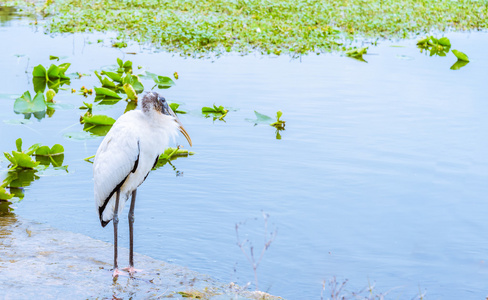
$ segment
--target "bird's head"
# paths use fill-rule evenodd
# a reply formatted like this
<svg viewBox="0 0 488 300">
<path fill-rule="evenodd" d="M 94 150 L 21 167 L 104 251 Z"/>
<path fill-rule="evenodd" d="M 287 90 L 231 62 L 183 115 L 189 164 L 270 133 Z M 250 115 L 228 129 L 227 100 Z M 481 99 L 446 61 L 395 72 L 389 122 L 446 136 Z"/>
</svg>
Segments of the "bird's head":
<svg viewBox="0 0 488 300">
<path fill-rule="evenodd" d="M 141 101 L 142 109 L 143 113 L 149 113 L 153 111 L 168 116 L 173 117 L 175 121 L 179 126 L 180 132 L 184 135 L 188 142 L 190 146 L 192 146 L 192 142 L 190 137 L 179 119 L 173 111 L 166 101 L 164 97 L 155 92 L 147 92 L 143 97 Z"/>
</svg>

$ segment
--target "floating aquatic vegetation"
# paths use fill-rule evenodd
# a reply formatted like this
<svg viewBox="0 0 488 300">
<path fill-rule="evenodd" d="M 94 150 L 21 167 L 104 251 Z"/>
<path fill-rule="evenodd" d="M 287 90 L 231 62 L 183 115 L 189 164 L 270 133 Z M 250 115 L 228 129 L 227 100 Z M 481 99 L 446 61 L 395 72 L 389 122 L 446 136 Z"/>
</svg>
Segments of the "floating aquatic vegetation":
<svg viewBox="0 0 488 300">
<path fill-rule="evenodd" d="M 367 51 L 368 47 L 364 47 L 360 48 L 356 48 L 349 50 L 345 52 L 346 56 L 356 59 L 363 62 L 366 62 L 366 60 L 364 60 L 363 55 L 367 53 Z"/>
<path fill-rule="evenodd" d="M 62 167 L 64 160 L 64 147 L 59 144 L 55 144 L 50 148 L 47 146 L 41 146 L 35 151 L 36 161 L 40 162 L 41 165 L 48 166 L 52 164 L 52 166 L 57 168 Z"/>
<path fill-rule="evenodd" d="M 57 66 L 53 64 L 46 70 L 45 66 L 39 65 L 34 68 L 32 73 L 33 79 L 34 90 L 36 93 L 40 92 L 44 92 L 46 85 L 50 88 L 58 92 L 61 85 L 68 84 L 70 83 L 70 78 L 65 73 L 69 67 L 71 63 L 64 63 Z"/>
<path fill-rule="evenodd" d="M 469 60 L 468 56 L 464 53 L 460 51 L 453 49 L 452 52 L 457 58 L 458 60 L 466 62 L 469 62 Z"/>
<path fill-rule="evenodd" d="M 276 128 L 276 139 L 281 139 L 281 136 L 280 131 L 286 130 L 285 129 L 285 124 L 286 122 L 280 119 L 282 115 L 282 111 L 281 110 L 277 112 L 276 116 L 276 120 L 277 121 L 273 122 L 273 118 L 255 111 L 254 112 L 256 116 L 256 119 L 245 119 L 248 121 L 253 122 L 255 126 L 259 124 L 268 124 Z"/>
<path fill-rule="evenodd" d="M 220 119 L 218 120 L 224 121 L 224 118 L 227 114 L 229 110 L 223 107 L 224 106 L 219 106 L 217 107 L 214 103 L 213 107 L 203 107 L 202 109 L 202 113 L 207 119 L 211 115 L 213 116 L 213 120 Z"/>
<path fill-rule="evenodd" d="M 169 147 L 160 155 L 156 164 L 153 168 L 153 170 L 163 167 L 163 166 L 171 161 L 175 160 L 180 157 L 187 157 L 191 155 L 194 155 L 194 152 L 189 151 L 185 149 L 181 149 L 180 147 L 175 148 L 171 147 Z"/>
<path fill-rule="evenodd" d="M 283 114 L 281 110 L 279 110 L 276 115 L 276 121 L 270 124 L 270 126 L 272 126 L 278 129 L 284 129 L 285 125 L 285 121 L 281 120 L 280 119 L 282 115 Z"/>
<path fill-rule="evenodd" d="M 451 45 L 450 41 L 447 37 L 443 37 L 439 39 L 438 39 L 433 36 L 429 36 L 422 39 L 417 42 L 417 47 L 421 49 L 421 54 L 423 50 L 429 51 L 429 55 L 432 56 L 436 55 L 439 56 L 446 56 L 449 51 L 451 47 Z"/>
<path fill-rule="evenodd" d="M 372 0 L 367 2 L 361 0 L 339 1 L 293 1 L 289 0 L 259 1 L 238 1 L 226 0 L 194 1 L 188 0 L 159 2 L 158 6 L 151 1 L 125 2 L 108 0 L 99 5 L 99 1 L 92 0 L 82 1 L 58 1 L 40 2 L 33 4 L 25 0 L 15 2 L 26 3 L 26 9 L 42 11 L 44 4 L 53 13 L 51 19 L 44 24 L 52 32 L 115 31 L 118 35 L 115 46 L 126 46 L 125 41 L 130 40 L 142 43 L 150 42 L 166 50 L 197 56 L 202 53 L 213 52 L 219 54 L 229 51 L 244 53 L 256 50 L 264 54 L 274 54 L 289 53 L 293 55 L 327 52 L 333 50 L 345 51 L 356 38 L 408 38 L 413 33 L 428 32 L 432 30 L 460 29 L 464 30 L 488 28 L 485 1 L 447 1 L 425 0 L 420 2 L 415 0 L 389 1 Z"/>
<path fill-rule="evenodd" d="M 26 91 L 23 95 L 15 100 L 14 105 L 14 112 L 18 113 L 27 114 L 26 117 L 28 119 L 31 113 L 41 112 L 45 111 L 47 107 L 44 96 L 43 92 L 38 92 L 35 96 L 33 100 L 29 91 Z"/>
<path fill-rule="evenodd" d="M 112 118 L 105 115 L 91 115 L 88 111 L 85 115 L 80 117 L 80 123 L 84 124 L 83 130 L 91 133 L 97 136 L 105 136 L 111 128 L 113 124 L 114 124 L 116 120 Z"/>
<path fill-rule="evenodd" d="M 132 74 L 132 62 L 130 61 L 123 62 L 119 57 L 117 60 L 118 68 L 116 72 L 106 71 L 101 71 L 100 75 L 96 70 L 95 73 L 103 87 L 95 88 L 96 96 L 95 101 L 104 100 L 108 100 L 114 103 L 123 98 L 117 93 L 126 93 L 128 100 L 137 101 L 137 95 L 143 92 L 144 88 L 138 76 Z"/>
<path fill-rule="evenodd" d="M 39 165 L 39 163 L 32 159 L 31 155 L 36 151 L 40 144 L 35 144 L 30 147 L 24 151 L 22 149 L 22 139 L 18 138 L 16 141 L 16 152 L 15 150 L 10 153 L 4 152 L 5 157 L 7 158 L 10 163 L 10 169 L 32 169 Z"/>
<path fill-rule="evenodd" d="M 152 78 L 155 83 L 155 84 L 152 89 L 157 86 L 160 89 L 167 89 L 175 85 L 175 83 L 170 77 L 158 75 L 157 74 L 146 71 L 146 75 L 143 77 L 148 78 Z M 174 78 L 177 78 L 177 74 L 176 77 Z"/>
<path fill-rule="evenodd" d="M 176 103 L 175 104 L 174 102 L 169 104 L 170 108 L 172 109 L 174 113 L 179 114 L 185 114 L 188 112 L 186 111 L 180 110 L 179 108 L 180 104 Z"/>
</svg>

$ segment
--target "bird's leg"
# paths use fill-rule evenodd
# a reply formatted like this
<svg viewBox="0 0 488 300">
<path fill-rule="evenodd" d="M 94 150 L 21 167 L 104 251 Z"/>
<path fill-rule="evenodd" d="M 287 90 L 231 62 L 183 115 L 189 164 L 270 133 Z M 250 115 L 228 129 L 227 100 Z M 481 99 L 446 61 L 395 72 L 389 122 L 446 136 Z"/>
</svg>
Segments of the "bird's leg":
<svg viewBox="0 0 488 300">
<path fill-rule="evenodd" d="M 129 224 L 130 238 L 130 246 L 129 263 L 129 267 L 133 267 L 134 266 L 133 259 L 133 232 L 134 214 L 134 210 L 136 197 L 136 193 L 137 189 L 132 192 L 132 197 L 131 202 L 130 209 L 128 217 Z"/>
<path fill-rule="evenodd" d="M 118 217 L 118 213 L 119 199 L 120 189 L 116 191 L 116 196 L 115 209 L 113 218 L 114 232 L 114 268 L 113 277 L 117 277 L 118 275 L 122 274 L 118 269 L 117 256 L 118 258 L 118 233 L 117 235 L 118 230 L 117 229 L 119 220 Z"/>
<path fill-rule="evenodd" d="M 124 270 L 129 272 L 130 274 L 131 275 L 135 273 L 136 271 L 140 271 L 134 268 L 133 255 L 133 230 L 134 216 L 134 212 L 136 196 L 136 191 L 138 190 L 134 190 L 132 193 L 132 198 L 129 212 L 128 217 L 129 225 L 130 243 L 129 262 L 129 266 L 128 268 L 124 268 Z"/>
</svg>

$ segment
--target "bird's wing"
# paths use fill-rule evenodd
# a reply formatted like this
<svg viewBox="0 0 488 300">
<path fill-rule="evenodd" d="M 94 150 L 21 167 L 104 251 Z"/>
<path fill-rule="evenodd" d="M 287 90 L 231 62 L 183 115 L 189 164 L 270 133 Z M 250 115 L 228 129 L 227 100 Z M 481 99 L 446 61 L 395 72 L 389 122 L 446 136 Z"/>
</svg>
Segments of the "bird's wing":
<svg viewBox="0 0 488 300">
<path fill-rule="evenodd" d="M 140 147 L 134 119 L 134 114 L 127 113 L 118 119 L 98 148 L 95 158 L 93 166 L 95 201 L 101 213 L 114 193 L 124 182 L 128 175 L 136 170 L 139 159 Z"/>
</svg>

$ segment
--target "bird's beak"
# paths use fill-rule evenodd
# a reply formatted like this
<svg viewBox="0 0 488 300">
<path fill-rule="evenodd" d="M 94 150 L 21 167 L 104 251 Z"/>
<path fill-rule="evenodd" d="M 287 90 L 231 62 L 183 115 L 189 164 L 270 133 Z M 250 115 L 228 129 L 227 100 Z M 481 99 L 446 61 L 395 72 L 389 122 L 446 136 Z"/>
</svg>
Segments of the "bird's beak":
<svg viewBox="0 0 488 300">
<path fill-rule="evenodd" d="M 176 119 L 175 119 L 179 126 L 180 132 L 184 135 L 188 142 L 190 146 L 192 146 L 192 142 L 190 137 L 189 135 L 177 117 Z"/>
<path fill-rule="evenodd" d="M 174 117 L 175 122 L 179 125 L 179 129 L 182 134 L 184 135 L 188 142 L 190 146 L 192 146 L 192 142 L 191 139 L 189 135 L 183 126 L 183 125 L 177 116 L 173 111 L 169 105 L 165 102 L 164 101 L 164 105 L 162 107 L 162 113 Z"/>
<path fill-rule="evenodd" d="M 181 121 L 180 123 L 178 119 L 178 122 L 180 126 L 180 132 L 185 136 L 187 141 L 188 141 L 188 145 L 189 143 L 191 148 L 191 140 L 190 135 L 186 131 L 185 126 L 184 128 L 182 124 L 181 126 Z"/>
</svg>

